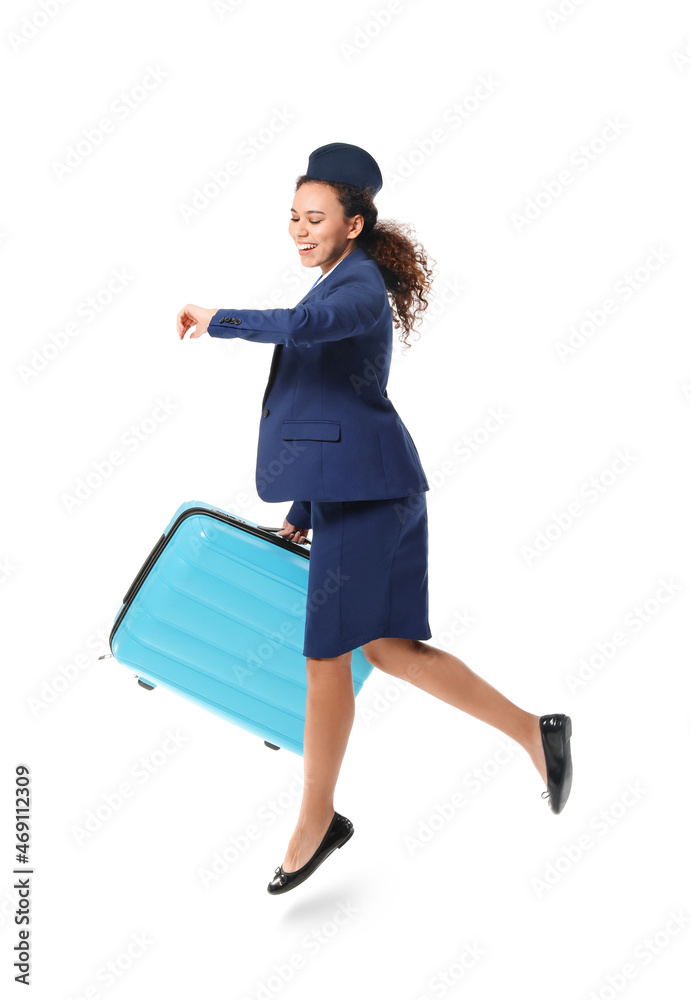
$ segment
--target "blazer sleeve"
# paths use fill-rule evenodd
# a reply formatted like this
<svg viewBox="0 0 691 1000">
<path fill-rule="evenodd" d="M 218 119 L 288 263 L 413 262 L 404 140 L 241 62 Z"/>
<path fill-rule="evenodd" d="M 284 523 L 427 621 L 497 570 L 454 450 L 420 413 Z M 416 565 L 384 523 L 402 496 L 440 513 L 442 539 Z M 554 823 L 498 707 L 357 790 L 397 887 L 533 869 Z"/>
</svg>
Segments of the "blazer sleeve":
<svg viewBox="0 0 691 1000">
<path fill-rule="evenodd" d="M 286 516 L 286 520 L 297 527 L 306 530 L 311 529 L 311 501 L 294 501 Z"/>
<path fill-rule="evenodd" d="M 252 310 L 218 309 L 208 324 L 208 335 L 223 338 L 241 338 L 253 342 L 303 346 L 342 339 L 369 331 L 379 318 L 388 300 L 386 293 L 379 288 L 360 281 L 351 281 L 338 285 L 327 297 L 290 308 Z"/>
</svg>

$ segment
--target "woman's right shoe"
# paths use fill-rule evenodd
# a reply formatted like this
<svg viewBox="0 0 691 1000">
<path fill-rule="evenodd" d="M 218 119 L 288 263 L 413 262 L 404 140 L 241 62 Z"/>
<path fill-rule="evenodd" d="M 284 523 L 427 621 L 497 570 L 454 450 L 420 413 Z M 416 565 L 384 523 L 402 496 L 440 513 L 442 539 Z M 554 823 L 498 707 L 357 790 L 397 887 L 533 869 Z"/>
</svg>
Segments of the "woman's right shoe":
<svg viewBox="0 0 691 1000">
<path fill-rule="evenodd" d="M 267 886 L 267 891 L 272 894 L 276 894 L 288 891 L 307 879 L 316 869 L 334 850 L 343 846 L 350 838 L 354 831 L 353 822 L 335 811 L 330 826 L 315 853 L 305 865 L 294 871 L 286 872 L 281 865 L 276 868 L 274 876 Z"/>
<path fill-rule="evenodd" d="M 549 804 L 554 813 L 560 813 L 565 805 L 570 793 L 572 781 L 572 763 L 570 745 L 572 726 L 570 717 L 562 714 L 540 716 L 540 728 L 547 769 L 547 788 L 541 797 L 549 797 Z"/>
</svg>

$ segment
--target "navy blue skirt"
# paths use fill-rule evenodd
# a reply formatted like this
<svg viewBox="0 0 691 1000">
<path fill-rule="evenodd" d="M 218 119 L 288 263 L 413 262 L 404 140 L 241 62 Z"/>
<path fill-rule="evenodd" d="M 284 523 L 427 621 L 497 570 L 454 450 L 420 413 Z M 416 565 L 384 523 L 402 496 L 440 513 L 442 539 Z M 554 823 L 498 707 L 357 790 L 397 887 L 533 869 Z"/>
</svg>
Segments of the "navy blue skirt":
<svg viewBox="0 0 691 1000">
<path fill-rule="evenodd" d="M 312 531 L 303 653 L 305 657 L 334 657 L 355 649 L 373 639 L 387 637 L 425 640 L 431 637 L 428 615 L 428 530 L 426 494 L 421 493 L 395 499 L 331 502 L 311 501 Z"/>
</svg>

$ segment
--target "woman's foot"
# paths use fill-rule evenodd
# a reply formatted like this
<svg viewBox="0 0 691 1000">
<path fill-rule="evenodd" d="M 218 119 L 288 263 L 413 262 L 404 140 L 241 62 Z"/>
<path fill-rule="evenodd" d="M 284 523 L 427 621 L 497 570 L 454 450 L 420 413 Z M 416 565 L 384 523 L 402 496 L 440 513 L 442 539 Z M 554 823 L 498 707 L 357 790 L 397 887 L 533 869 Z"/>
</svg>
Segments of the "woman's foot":
<svg viewBox="0 0 691 1000">
<path fill-rule="evenodd" d="M 318 817 L 310 817 L 309 824 L 299 820 L 288 846 L 283 862 L 283 868 L 285 872 L 293 872 L 304 866 L 314 854 L 324 838 L 334 816 L 334 808 L 327 813 L 323 813 Z"/>
<path fill-rule="evenodd" d="M 301 884 L 312 875 L 327 858 L 337 849 L 341 847 L 352 837 L 354 830 L 352 822 L 346 817 L 341 814 L 334 812 L 326 832 L 316 849 L 308 860 L 297 869 L 286 871 L 282 864 L 276 868 L 273 876 L 267 886 L 267 891 L 273 895 L 284 893 Z"/>
</svg>

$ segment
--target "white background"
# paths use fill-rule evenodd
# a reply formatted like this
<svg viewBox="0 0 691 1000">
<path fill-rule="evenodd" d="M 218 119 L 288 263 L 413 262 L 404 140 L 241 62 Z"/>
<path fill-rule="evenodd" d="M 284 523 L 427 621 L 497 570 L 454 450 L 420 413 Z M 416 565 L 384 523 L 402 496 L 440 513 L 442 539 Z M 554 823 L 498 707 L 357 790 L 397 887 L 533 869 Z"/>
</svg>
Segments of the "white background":
<svg viewBox="0 0 691 1000">
<path fill-rule="evenodd" d="M 2 114 L 3 445 L 2 594 L 4 665 L 0 934 L 3 981 L 14 976 L 14 766 L 26 762 L 32 770 L 32 996 L 54 1000 L 82 997 L 369 997 L 514 996 L 580 998 L 679 996 L 691 909 L 688 880 L 689 454 L 691 355 L 688 332 L 691 16 L 680 0 L 568 4 L 521 2 L 294 3 L 74 2 L 8 3 L 3 7 Z M 273 348 L 237 340 L 178 340 L 174 318 L 185 302 L 223 309 L 295 305 L 316 277 L 297 260 L 287 229 L 295 182 L 313 148 L 335 140 L 365 146 L 383 168 L 379 216 L 410 223 L 436 263 L 436 297 L 405 358 L 395 332 L 389 394 L 417 445 L 428 477 L 431 642 L 453 652 L 525 710 L 572 716 L 573 790 L 563 814 L 551 814 L 537 770 L 499 731 L 375 670 L 361 693 L 334 804 L 355 824 L 356 836 L 303 885 L 279 898 L 265 892 L 298 816 L 301 761 L 162 689 L 147 694 L 115 659 L 98 661 L 124 592 L 179 503 L 197 498 L 264 524 L 281 524 L 289 504 L 263 505 L 253 487 L 260 405 Z M 199 873 L 255 825 L 260 835 L 206 887 Z M 136 791 L 81 841 L 76 832 L 124 781 Z M 224 189 L 212 192 L 211 178 L 234 158 L 242 168 Z M 166 759 L 144 783 L 131 770 L 158 751 Z M 439 810 L 457 792 L 466 804 L 440 821 Z M 96 145 L 85 140 L 106 117 L 114 124 Z M 183 210 L 205 189 L 208 201 L 187 219 Z M 498 430 L 482 430 L 492 410 L 506 414 Z M 174 754 L 161 751 L 169 731 L 183 740 Z M 90 296 L 102 303 L 90 322 L 81 313 Z M 454 449 L 466 434 L 474 446 L 467 461 Z M 123 93 L 136 103 L 124 118 L 115 113 Z M 434 834 L 411 852 L 426 823 Z M 256 136 L 264 138 L 252 160 L 245 153 Z M 114 272 L 128 279 L 107 291 Z"/>
</svg>

